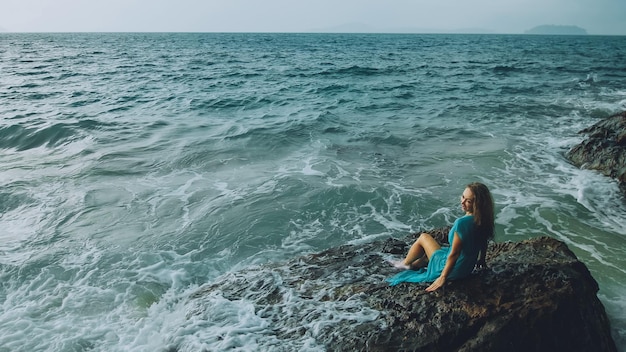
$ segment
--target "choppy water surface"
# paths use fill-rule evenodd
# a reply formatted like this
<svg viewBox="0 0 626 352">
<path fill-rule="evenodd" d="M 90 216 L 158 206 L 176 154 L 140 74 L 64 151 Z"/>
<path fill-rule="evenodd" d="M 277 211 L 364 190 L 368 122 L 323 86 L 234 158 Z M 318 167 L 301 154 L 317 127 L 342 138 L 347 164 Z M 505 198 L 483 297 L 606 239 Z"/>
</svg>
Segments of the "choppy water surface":
<svg viewBox="0 0 626 352">
<path fill-rule="evenodd" d="M 626 350 L 626 204 L 615 182 L 594 172 L 572 167 L 562 155 L 582 138 L 577 131 L 626 108 L 626 37 L 568 36 L 229 34 L 0 34 L 0 351 L 42 351 L 269 350 L 280 345 L 299 350 L 323 350 L 315 341 L 316 325 L 302 336 L 276 337 L 270 324 L 246 300 L 232 301 L 216 293 L 204 299 L 214 313 L 201 319 L 189 319 L 187 297 L 205 284 L 234 278 L 229 273 L 348 243 L 369 241 L 450 224 L 459 214 L 458 198 L 465 184 L 478 179 L 491 187 L 497 202 L 497 242 L 547 235 L 564 241 L 588 267 L 600 285 L 599 296 L 607 309 L 620 350 Z M 318 324 L 375 319 L 375 313 L 319 305 L 319 316 L 333 312 L 334 320 L 320 320 Z M 286 301 L 284 309 L 296 309 L 298 302 Z"/>
</svg>

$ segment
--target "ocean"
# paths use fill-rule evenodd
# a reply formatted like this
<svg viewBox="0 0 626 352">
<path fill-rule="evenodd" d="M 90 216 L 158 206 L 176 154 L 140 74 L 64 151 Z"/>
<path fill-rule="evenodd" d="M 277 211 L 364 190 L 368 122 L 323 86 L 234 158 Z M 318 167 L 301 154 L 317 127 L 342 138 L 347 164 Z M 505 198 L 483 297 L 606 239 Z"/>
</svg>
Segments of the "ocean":
<svg viewBox="0 0 626 352">
<path fill-rule="evenodd" d="M 264 264 L 279 265 L 287 260 L 340 245 L 378 240 L 449 225 L 461 214 L 459 198 L 466 184 L 478 180 L 489 186 L 496 200 L 496 242 L 515 241 L 547 235 L 563 241 L 587 266 L 601 287 L 598 295 L 607 311 L 618 348 L 626 352 L 626 201 L 615 180 L 572 166 L 563 155 L 584 138 L 578 131 L 626 108 L 626 36 L 595 36 L 336 34 L 126 33 L 42 34 L 2 33 L 0 43 L 0 351 L 263 351 L 282 346 L 287 350 L 324 351 L 313 331 L 276 340 L 272 324 L 255 312 L 251 302 L 211 295 L 211 319 L 189 319 L 188 297 L 202 287 Z"/>
</svg>

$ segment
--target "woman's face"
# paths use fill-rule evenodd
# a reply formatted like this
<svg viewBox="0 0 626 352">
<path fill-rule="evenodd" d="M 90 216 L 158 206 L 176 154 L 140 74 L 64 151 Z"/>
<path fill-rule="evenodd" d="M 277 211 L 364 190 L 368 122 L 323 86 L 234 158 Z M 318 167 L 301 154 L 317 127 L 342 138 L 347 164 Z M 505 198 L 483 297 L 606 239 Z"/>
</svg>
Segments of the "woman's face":
<svg viewBox="0 0 626 352">
<path fill-rule="evenodd" d="M 472 191 L 468 188 L 466 188 L 463 193 L 461 197 L 461 206 L 463 211 L 467 213 L 472 213 L 473 206 L 474 200 L 474 195 Z"/>
</svg>

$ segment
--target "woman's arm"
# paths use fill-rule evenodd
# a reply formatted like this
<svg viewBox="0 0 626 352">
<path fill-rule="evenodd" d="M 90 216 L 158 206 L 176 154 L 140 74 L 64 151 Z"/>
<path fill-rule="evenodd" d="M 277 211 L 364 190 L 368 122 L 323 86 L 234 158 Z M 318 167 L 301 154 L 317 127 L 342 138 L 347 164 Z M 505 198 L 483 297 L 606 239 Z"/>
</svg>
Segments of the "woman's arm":
<svg viewBox="0 0 626 352">
<path fill-rule="evenodd" d="M 445 284 L 447 277 L 454 267 L 457 260 L 461 253 L 462 247 L 462 241 L 457 233 L 455 231 L 454 235 L 453 240 L 449 254 L 447 258 L 446 263 L 443 270 L 441 274 L 425 291 L 431 292 L 436 290 Z"/>
</svg>

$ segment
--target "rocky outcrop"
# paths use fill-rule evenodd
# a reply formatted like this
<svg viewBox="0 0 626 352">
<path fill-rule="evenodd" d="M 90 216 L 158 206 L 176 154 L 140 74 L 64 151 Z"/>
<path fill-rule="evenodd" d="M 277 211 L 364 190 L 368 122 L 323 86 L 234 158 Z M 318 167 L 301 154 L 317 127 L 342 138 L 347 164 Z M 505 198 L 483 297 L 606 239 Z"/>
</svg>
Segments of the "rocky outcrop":
<svg viewBox="0 0 626 352">
<path fill-rule="evenodd" d="M 565 155 L 577 166 L 589 169 L 597 170 L 607 176 L 617 179 L 622 191 L 626 196 L 626 111 L 600 121 L 592 126 L 579 132 L 586 135 L 587 139 L 575 146 Z"/>
<path fill-rule="evenodd" d="M 202 288 L 189 298 L 188 319 L 213 319 L 208 298 L 217 296 L 229 302 L 244 302 L 254 305 L 255 316 L 269 323 L 271 330 L 259 334 L 270 334 L 274 345 L 258 346 L 264 350 L 281 350 L 278 346 L 287 346 L 284 350 L 297 350 L 314 344 L 330 351 L 616 351 L 605 310 L 597 297 L 598 285 L 586 267 L 563 243 L 552 238 L 544 237 L 519 242 L 491 243 L 487 257 L 488 268 L 459 281 L 453 281 L 434 293 L 424 292 L 426 285 L 406 283 L 391 287 L 384 281 L 396 272 L 386 260 L 398 258 L 406 252 L 414 236 L 404 240 L 392 239 L 377 242 L 347 245 L 294 259 L 286 263 L 264 265 L 225 275 L 215 282 Z M 437 240 L 445 240 L 447 229 L 434 230 Z"/>
</svg>

